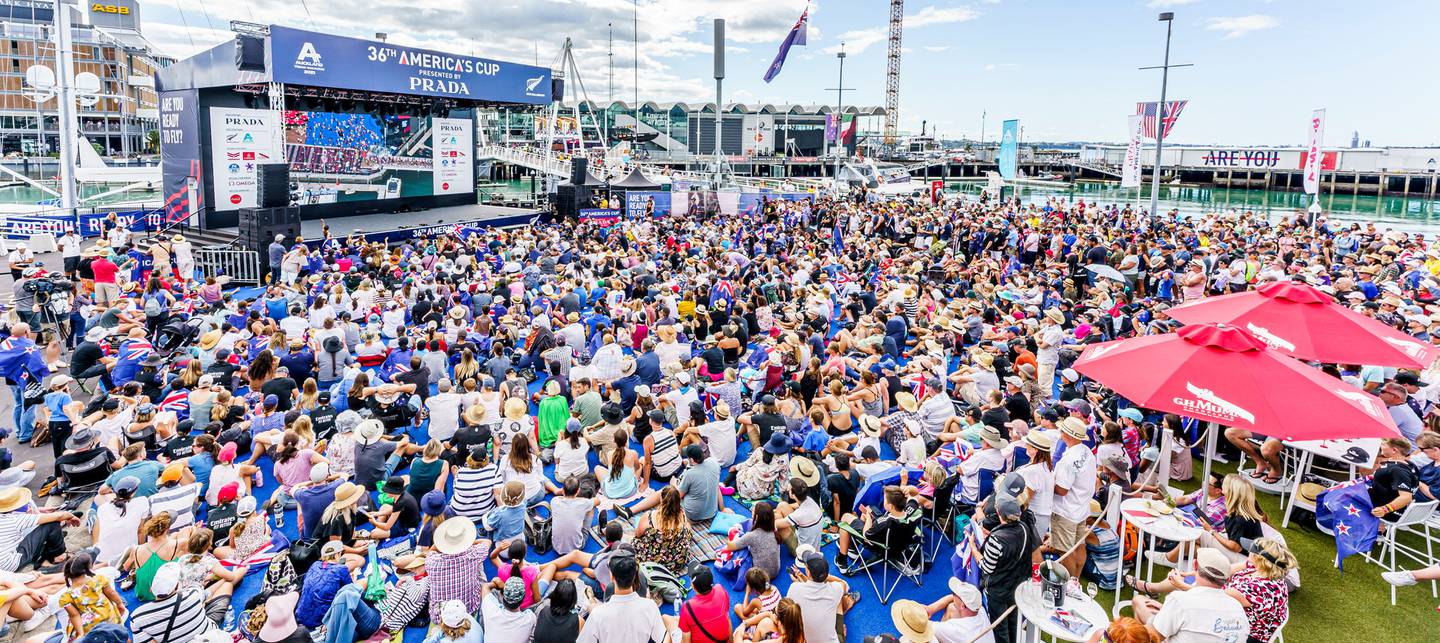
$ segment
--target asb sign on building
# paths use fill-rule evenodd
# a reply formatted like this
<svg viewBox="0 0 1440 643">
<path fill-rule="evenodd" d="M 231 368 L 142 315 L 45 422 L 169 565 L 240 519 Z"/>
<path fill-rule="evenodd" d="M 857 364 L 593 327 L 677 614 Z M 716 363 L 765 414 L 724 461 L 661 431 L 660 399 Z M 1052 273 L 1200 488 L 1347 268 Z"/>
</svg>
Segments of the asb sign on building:
<svg viewBox="0 0 1440 643">
<path fill-rule="evenodd" d="M 401 46 L 382 42 L 335 36 L 277 26 L 270 26 L 270 65 L 275 82 L 326 87 L 486 101 L 547 105 L 551 100 L 550 70 L 539 67 Z"/>
</svg>

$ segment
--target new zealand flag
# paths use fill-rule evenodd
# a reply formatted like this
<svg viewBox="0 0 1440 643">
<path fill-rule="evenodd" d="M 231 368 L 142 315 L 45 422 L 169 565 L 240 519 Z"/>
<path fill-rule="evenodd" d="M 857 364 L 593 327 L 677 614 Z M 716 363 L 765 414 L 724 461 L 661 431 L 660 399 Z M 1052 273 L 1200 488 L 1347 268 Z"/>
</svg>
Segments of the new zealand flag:
<svg viewBox="0 0 1440 643">
<path fill-rule="evenodd" d="M 1368 492 L 1372 480 L 1371 476 L 1365 476 L 1327 489 L 1316 497 L 1316 523 L 1333 531 L 1337 550 L 1335 566 L 1342 569 L 1343 559 L 1353 554 L 1369 552 L 1378 536 L 1379 518 L 1371 514 L 1372 506 Z"/>
</svg>

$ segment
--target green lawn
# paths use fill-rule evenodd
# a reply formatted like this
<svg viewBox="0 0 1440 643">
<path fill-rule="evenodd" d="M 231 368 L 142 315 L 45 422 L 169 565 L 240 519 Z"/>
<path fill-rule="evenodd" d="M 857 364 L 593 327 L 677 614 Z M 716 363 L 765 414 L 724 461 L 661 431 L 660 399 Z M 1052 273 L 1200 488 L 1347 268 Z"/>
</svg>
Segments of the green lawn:
<svg viewBox="0 0 1440 643">
<path fill-rule="evenodd" d="M 1396 641 L 1440 641 L 1440 613 L 1435 610 L 1440 601 L 1432 597 L 1429 582 L 1399 589 L 1395 607 L 1389 603 L 1389 585 L 1380 578 L 1380 568 L 1358 555 L 1347 558 L 1343 574 L 1333 566 L 1335 548 L 1333 538 L 1315 529 L 1311 523 L 1291 521 L 1290 529 L 1283 530 L 1287 543 L 1300 561 L 1302 588 L 1291 596 L 1289 623 L 1284 630 L 1286 643 L 1318 643 L 1334 641 L 1377 643 Z M 1273 524 L 1278 528 L 1284 512 L 1278 497 L 1262 493 L 1258 495 Z M 1195 462 L 1196 479 L 1176 486 L 1190 490 L 1196 489 L 1202 463 Z M 1414 569 L 1418 563 L 1397 556 L 1397 562 L 1403 569 Z M 1096 598 L 1109 609 L 1114 599 L 1109 591 Z M 1161 580 L 1166 569 L 1156 566 L 1156 580 Z M 1221 464 L 1219 470 L 1234 471 L 1234 465 Z M 1423 539 L 1415 538 L 1411 545 L 1423 548 Z"/>
</svg>

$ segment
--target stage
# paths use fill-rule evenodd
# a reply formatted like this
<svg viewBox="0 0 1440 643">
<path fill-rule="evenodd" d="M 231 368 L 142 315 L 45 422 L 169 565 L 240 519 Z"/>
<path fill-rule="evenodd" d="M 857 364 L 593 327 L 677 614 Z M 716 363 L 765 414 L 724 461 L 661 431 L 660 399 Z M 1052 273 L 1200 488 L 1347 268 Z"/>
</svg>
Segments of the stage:
<svg viewBox="0 0 1440 643">
<path fill-rule="evenodd" d="M 306 220 L 301 222 L 301 234 L 308 242 L 321 240 L 324 223 L 330 223 L 332 236 L 343 238 L 353 233 L 361 234 L 370 240 L 402 240 L 418 236 L 427 236 L 448 232 L 457 225 L 468 225 L 480 227 L 508 227 L 532 224 L 539 214 L 540 210 L 489 205 L 472 204 L 468 205 L 443 207 L 413 212 L 400 212 L 351 216 L 326 220 Z M 226 228 L 220 232 L 239 234 L 238 228 Z"/>
</svg>

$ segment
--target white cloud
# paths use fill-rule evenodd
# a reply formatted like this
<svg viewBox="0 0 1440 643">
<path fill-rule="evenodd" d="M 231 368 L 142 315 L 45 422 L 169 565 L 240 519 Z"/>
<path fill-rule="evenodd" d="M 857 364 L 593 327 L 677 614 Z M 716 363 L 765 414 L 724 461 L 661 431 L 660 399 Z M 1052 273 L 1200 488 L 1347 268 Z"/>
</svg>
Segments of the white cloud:
<svg viewBox="0 0 1440 643">
<path fill-rule="evenodd" d="M 1013 68 L 1017 66 L 1015 63 L 991 63 L 984 66 L 984 71 L 994 71 Z"/>
<path fill-rule="evenodd" d="M 966 22 L 978 18 L 981 13 L 969 7 L 956 7 L 942 8 L 934 6 L 926 6 L 917 12 L 906 16 L 904 24 L 906 30 L 934 25 Z M 864 29 L 847 31 L 836 39 L 845 42 L 847 53 L 860 54 L 872 46 L 888 40 L 888 28 L 883 26 Z M 826 54 L 834 54 L 840 52 L 840 47 L 836 45 L 823 49 Z"/>
<path fill-rule="evenodd" d="M 925 51 L 935 53 L 943 52 L 948 50 L 952 47 L 949 45 L 931 45 L 929 46 L 924 46 L 921 48 Z"/>
<path fill-rule="evenodd" d="M 1207 23 L 1205 29 L 1213 31 L 1225 31 L 1224 39 L 1231 39 L 1238 38 L 1253 32 L 1267 30 L 1279 26 L 1280 21 L 1272 16 L 1260 14 L 1234 17 L 1219 17 L 1210 19 Z"/>
<path fill-rule="evenodd" d="M 1199 2 L 1201 0 L 1151 0 L 1147 6 L 1153 8 L 1170 8 L 1192 4 Z"/>
</svg>

